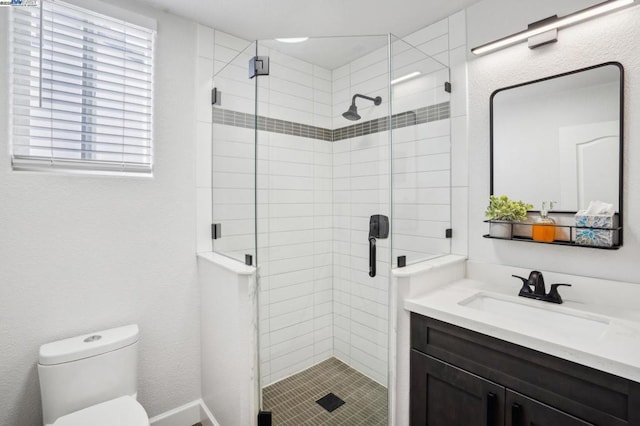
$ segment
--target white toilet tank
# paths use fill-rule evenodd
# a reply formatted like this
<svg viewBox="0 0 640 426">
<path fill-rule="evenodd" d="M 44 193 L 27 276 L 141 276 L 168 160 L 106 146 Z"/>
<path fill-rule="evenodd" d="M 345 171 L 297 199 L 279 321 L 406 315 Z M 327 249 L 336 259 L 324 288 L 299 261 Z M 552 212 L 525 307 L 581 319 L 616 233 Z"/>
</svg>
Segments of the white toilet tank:
<svg viewBox="0 0 640 426">
<path fill-rule="evenodd" d="M 125 395 L 137 397 L 137 345 L 139 333 L 137 324 L 92 333 L 46 344 L 40 347 L 38 369 L 41 392 L 44 424 L 51 425 L 60 417 L 81 409 Z"/>
</svg>

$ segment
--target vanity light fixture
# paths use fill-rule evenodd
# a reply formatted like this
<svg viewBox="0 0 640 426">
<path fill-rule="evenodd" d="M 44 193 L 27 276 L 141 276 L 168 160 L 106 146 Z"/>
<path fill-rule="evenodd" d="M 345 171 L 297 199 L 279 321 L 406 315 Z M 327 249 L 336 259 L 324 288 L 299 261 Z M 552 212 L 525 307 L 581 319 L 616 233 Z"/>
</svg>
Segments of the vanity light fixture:
<svg viewBox="0 0 640 426">
<path fill-rule="evenodd" d="M 276 38 L 275 40 L 279 42 L 286 43 L 299 43 L 304 42 L 308 40 L 308 37 L 298 37 L 296 38 Z"/>
<path fill-rule="evenodd" d="M 609 0 L 604 2 L 573 13 L 563 17 L 559 18 L 555 16 L 530 24 L 528 29 L 483 45 L 474 48 L 470 51 L 476 55 L 480 55 L 504 48 L 525 40 L 530 40 L 529 47 L 534 48 L 552 42 L 556 41 L 555 34 L 557 30 L 594 17 L 623 7 L 634 3 L 634 0 Z"/>
<path fill-rule="evenodd" d="M 416 77 L 419 75 L 421 75 L 421 72 L 417 71 L 410 73 L 401 77 L 399 77 L 393 80 L 391 80 L 390 84 L 393 85 L 400 82 L 405 81 L 412 78 Z"/>
</svg>

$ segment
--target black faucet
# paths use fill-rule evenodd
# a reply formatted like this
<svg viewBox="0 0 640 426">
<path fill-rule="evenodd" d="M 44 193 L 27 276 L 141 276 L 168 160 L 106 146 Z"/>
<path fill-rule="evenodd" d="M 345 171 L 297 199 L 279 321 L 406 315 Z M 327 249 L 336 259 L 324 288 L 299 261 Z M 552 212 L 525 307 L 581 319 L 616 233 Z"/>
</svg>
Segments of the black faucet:
<svg viewBox="0 0 640 426">
<path fill-rule="evenodd" d="M 560 286 L 571 286 L 571 284 L 552 284 L 549 292 L 547 295 L 544 280 L 542 273 L 538 271 L 532 271 L 530 274 L 528 279 L 516 275 L 512 275 L 513 277 L 521 279 L 523 283 L 523 285 L 519 292 L 519 296 L 555 303 L 560 304 L 564 302 L 556 289 Z"/>
</svg>

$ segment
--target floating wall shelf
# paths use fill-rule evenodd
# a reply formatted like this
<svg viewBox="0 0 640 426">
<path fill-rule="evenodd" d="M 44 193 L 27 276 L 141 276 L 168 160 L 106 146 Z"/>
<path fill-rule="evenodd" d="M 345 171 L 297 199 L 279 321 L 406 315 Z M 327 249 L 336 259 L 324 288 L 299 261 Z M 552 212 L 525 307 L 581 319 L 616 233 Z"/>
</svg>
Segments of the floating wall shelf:
<svg viewBox="0 0 640 426">
<path fill-rule="evenodd" d="M 550 242 L 536 241 L 532 239 L 531 234 L 534 223 L 530 222 L 514 222 L 508 223 L 511 228 L 511 238 L 498 237 L 486 234 L 482 237 L 492 239 L 517 241 L 544 244 L 558 245 L 600 249 L 611 250 L 618 250 L 620 246 L 622 227 L 610 228 L 592 228 L 555 224 L 557 240 Z M 611 235 L 613 241 L 613 245 L 593 245 L 576 242 L 576 236 L 586 231 L 596 233 L 606 233 Z M 484 223 L 498 223 L 505 224 L 505 222 L 497 221 L 485 220 Z"/>
</svg>

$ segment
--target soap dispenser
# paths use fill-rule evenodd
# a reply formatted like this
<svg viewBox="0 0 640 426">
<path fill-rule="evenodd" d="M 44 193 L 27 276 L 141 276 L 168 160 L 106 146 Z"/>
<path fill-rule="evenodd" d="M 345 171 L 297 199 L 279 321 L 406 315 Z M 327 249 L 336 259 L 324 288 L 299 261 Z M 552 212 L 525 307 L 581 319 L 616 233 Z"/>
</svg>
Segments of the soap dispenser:
<svg viewBox="0 0 640 426">
<path fill-rule="evenodd" d="M 547 242 L 552 242 L 555 240 L 556 232 L 556 221 L 548 216 L 548 210 L 546 209 L 552 210 L 556 202 L 552 201 L 547 202 L 542 202 L 542 207 L 540 213 L 540 217 L 536 219 L 532 227 L 532 237 L 534 241 Z"/>
</svg>

